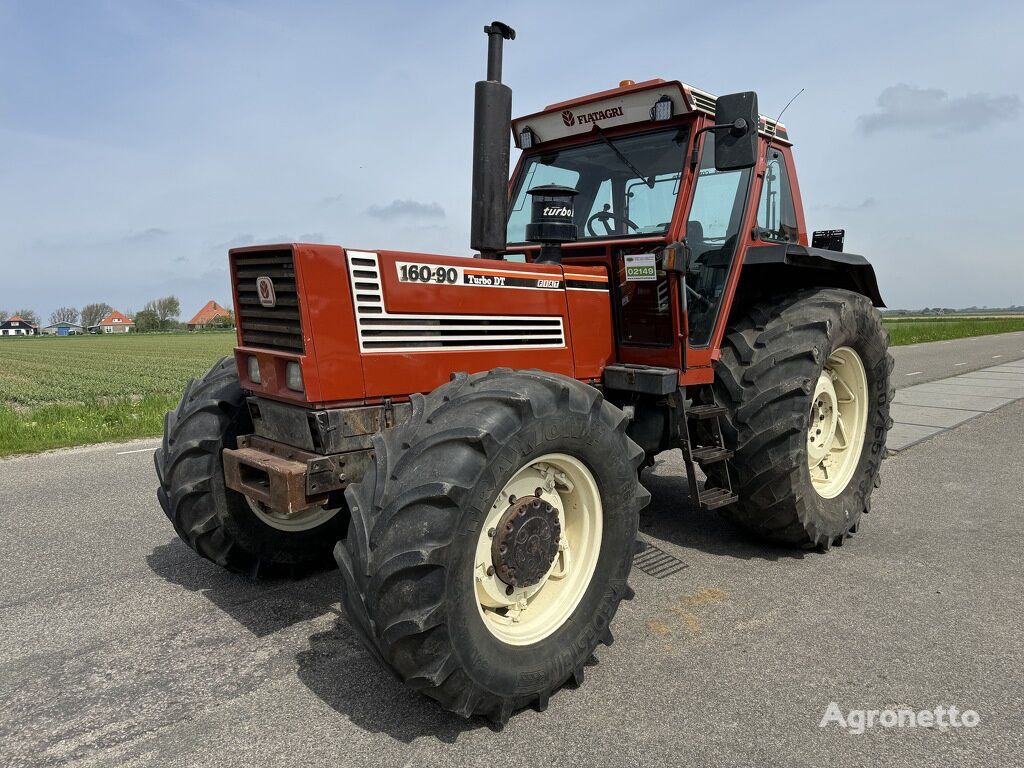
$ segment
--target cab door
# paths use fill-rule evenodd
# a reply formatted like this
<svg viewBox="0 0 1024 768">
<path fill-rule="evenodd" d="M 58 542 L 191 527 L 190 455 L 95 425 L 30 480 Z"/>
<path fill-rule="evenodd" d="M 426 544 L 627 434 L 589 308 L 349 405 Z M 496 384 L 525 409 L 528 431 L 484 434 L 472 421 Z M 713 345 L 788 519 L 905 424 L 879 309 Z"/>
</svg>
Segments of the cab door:
<svg viewBox="0 0 1024 768">
<path fill-rule="evenodd" d="M 727 311 L 753 223 L 754 207 L 750 203 L 755 168 L 719 171 L 715 167 L 715 144 L 713 135 L 708 131 L 701 136 L 702 142 L 683 233 L 690 253 L 689 267 L 685 279 L 685 299 L 686 367 L 685 382 L 690 383 L 704 383 L 712 381 L 711 365 L 717 356 L 721 327 L 720 320 Z"/>
</svg>

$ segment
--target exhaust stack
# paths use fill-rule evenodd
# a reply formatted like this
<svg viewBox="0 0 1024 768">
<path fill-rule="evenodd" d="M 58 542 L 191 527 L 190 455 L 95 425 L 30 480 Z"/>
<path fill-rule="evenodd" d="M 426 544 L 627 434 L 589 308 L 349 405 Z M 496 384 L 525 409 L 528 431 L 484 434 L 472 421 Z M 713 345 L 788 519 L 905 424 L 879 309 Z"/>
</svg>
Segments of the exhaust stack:
<svg viewBox="0 0 1024 768">
<path fill-rule="evenodd" d="M 510 156 L 510 134 L 512 93 L 509 87 L 501 83 L 503 40 L 515 40 L 515 31 L 503 22 L 495 21 L 483 29 L 488 36 L 487 80 L 476 82 L 475 94 L 471 229 L 471 248 L 478 251 L 481 258 L 500 258 L 506 248 L 508 180 Z"/>
</svg>

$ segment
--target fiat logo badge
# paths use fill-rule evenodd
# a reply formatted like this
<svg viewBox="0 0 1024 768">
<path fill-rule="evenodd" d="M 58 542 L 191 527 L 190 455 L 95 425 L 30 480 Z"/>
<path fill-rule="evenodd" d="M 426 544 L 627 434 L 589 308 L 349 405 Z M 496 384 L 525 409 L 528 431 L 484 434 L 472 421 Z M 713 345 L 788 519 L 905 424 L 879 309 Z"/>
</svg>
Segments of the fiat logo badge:
<svg viewBox="0 0 1024 768">
<path fill-rule="evenodd" d="M 276 296 L 274 284 L 270 277 L 264 276 L 257 277 L 256 285 L 260 303 L 264 307 L 272 308 L 276 306 Z"/>
</svg>

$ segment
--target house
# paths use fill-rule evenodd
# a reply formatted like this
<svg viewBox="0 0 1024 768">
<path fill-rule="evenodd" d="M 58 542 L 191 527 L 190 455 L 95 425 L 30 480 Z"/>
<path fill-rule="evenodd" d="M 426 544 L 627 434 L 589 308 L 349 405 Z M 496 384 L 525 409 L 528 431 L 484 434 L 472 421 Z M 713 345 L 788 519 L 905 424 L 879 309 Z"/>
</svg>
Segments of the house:
<svg viewBox="0 0 1024 768">
<path fill-rule="evenodd" d="M 76 335 L 82 335 L 85 330 L 83 326 L 68 322 L 61 322 L 49 325 L 41 329 L 41 333 L 45 335 L 67 336 Z"/>
<path fill-rule="evenodd" d="M 17 315 L 16 315 L 0 324 L 0 336 L 29 336 L 38 334 L 38 327 L 34 324 Z"/>
<path fill-rule="evenodd" d="M 187 324 L 189 330 L 197 330 L 215 325 L 218 318 L 224 318 L 230 325 L 231 314 L 228 310 L 221 306 L 215 301 L 211 300 L 199 310 L 199 311 Z"/>
<path fill-rule="evenodd" d="M 90 332 L 113 333 L 128 333 L 134 326 L 134 321 L 125 315 L 115 310 L 113 311 L 100 321 L 98 325 L 90 328 Z"/>
</svg>

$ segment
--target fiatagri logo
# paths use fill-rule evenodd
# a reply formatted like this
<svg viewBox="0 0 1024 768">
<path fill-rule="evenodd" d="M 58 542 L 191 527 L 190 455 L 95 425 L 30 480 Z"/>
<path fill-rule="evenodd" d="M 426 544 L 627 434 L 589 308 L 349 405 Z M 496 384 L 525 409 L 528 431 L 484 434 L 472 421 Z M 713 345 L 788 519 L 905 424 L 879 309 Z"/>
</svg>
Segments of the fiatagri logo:
<svg viewBox="0 0 1024 768">
<path fill-rule="evenodd" d="M 568 128 L 578 123 L 582 125 L 616 117 L 622 117 L 624 113 L 622 107 L 612 107 L 612 108 L 576 115 L 570 110 L 563 110 L 562 115 L 563 122 Z"/>
</svg>

